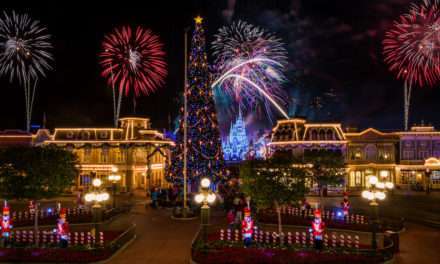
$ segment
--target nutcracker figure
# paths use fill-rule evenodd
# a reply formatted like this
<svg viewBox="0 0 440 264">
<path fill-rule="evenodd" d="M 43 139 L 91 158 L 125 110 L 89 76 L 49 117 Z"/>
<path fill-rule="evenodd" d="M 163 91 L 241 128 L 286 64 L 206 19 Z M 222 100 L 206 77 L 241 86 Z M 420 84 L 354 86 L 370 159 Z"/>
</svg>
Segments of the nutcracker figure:
<svg viewBox="0 0 440 264">
<path fill-rule="evenodd" d="M 8 244 L 10 236 L 12 225 L 12 221 L 10 218 L 10 213 L 9 208 L 6 201 L 5 201 L 3 209 L 2 220 L 0 228 L 1 230 L 2 241 L 3 241 L 5 247 Z"/>
<path fill-rule="evenodd" d="M 348 216 L 350 207 L 350 203 L 348 199 L 348 193 L 346 192 L 344 192 L 344 197 L 342 203 L 341 201 L 341 205 L 343 212 L 344 217 L 347 216 Z"/>
<path fill-rule="evenodd" d="M 244 209 L 244 218 L 242 222 L 242 234 L 243 240 L 245 247 L 249 247 L 250 246 L 252 242 L 252 238 L 254 226 L 254 223 L 252 219 L 250 209 L 246 207 Z"/>
<path fill-rule="evenodd" d="M 31 201 L 30 199 L 28 207 L 29 209 L 30 214 L 33 215 L 35 212 L 35 203 L 32 199 Z"/>
<path fill-rule="evenodd" d="M 315 247 L 317 249 L 322 249 L 323 245 L 323 235 L 325 228 L 325 224 L 322 220 L 321 217 L 321 213 L 319 209 L 316 209 L 314 213 L 314 219 L 312 223 L 312 232 L 314 237 Z"/>
<path fill-rule="evenodd" d="M 60 239 L 60 247 L 65 248 L 68 246 L 69 234 L 70 230 L 69 225 L 66 219 L 66 208 L 61 208 L 56 231 L 57 235 L 59 235 Z"/>
</svg>

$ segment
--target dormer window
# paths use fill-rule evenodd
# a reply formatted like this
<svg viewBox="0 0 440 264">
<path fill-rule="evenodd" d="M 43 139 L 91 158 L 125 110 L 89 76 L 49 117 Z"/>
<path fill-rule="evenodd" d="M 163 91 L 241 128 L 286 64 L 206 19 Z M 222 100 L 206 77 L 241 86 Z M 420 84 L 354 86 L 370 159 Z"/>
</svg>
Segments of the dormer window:
<svg viewBox="0 0 440 264">
<path fill-rule="evenodd" d="M 106 131 L 101 131 L 99 134 L 99 138 L 101 139 L 105 139 L 108 138 L 108 132 Z"/>
<path fill-rule="evenodd" d="M 82 131 L 80 135 L 82 136 L 80 136 L 82 140 L 89 140 L 90 138 L 90 133 L 86 131 Z"/>
<path fill-rule="evenodd" d="M 72 131 L 68 131 L 66 134 L 66 138 L 68 139 L 72 139 L 74 137 L 74 133 Z"/>
</svg>

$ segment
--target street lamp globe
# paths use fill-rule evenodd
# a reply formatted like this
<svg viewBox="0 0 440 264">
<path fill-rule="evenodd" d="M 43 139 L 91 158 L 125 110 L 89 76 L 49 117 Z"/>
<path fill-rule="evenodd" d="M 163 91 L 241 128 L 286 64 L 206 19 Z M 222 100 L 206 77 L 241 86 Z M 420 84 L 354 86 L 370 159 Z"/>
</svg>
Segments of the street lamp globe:
<svg viewBox="0 0 440 264">
<path fill-rule="evenodd" d="M 98 178 L 94 178 L 96 179 L 93 179 L 92 184 L 94 187 L 100 187 L 102 185 L 102 181 Z"/>
<path fill-rule="evenodd" d="M 368 199 L 370 192 L 368 190 L 364 190 L 361 195 L 362 195 L 363 198 Z"/>
<path fill-rule="evenodd" d="M 376 185 L 378 182 L 378 178 L 375 176 L 370 176 L 369 179 L 369 183 L 372 185 Z"/>
<path fill-rule="evenodd" d="M 201 180 L 201 184 L 202 188 L 208 188 L 210 186 L 211 182 L 208 178 L 204 178 Z"/>
<path fill-rule="evenodd" d="M 96 194 L 94 193 L 87 193 L 85 196 L 85 198 L 86 202 L 90 202 L 95 200 L 96 196 Z"/>
<path fill-rule="evenodd" d="M 202 194 L 197 194 L 195 197 L 195 201 L 200 204 L 201 203 L 202 203 L 204 199 L 204 195 Z"/>
<path fill-rule="evenodd" d="M 391 182 L 386 182 L 385 185 L 387 189 L 393 189 L 394 188 L 394 184 Z"/>
<path fill-rule="evenodd" d="M 374 195 L 376 196 L 374 197 L 380 200 L 384 200 L 386 197 L 385 193 L 380 191 L 378 193 L 377 191 Z"/>
<path fill-rule="evenodd" d="M 207 198 L 207 202 L 209 203 L 213 203 L 216 199 L 216 195 L 213 193 L 209 193 L 211 194 L 208 194 Z"/>
<path fill-rule="evenodd" d="M 109 194 L 106 192 L 102 192 L 104 193 L 100 193 L 96 195 L 96 201 L 99 202 L 107 201 L 109 198 Z"/>
</svg>

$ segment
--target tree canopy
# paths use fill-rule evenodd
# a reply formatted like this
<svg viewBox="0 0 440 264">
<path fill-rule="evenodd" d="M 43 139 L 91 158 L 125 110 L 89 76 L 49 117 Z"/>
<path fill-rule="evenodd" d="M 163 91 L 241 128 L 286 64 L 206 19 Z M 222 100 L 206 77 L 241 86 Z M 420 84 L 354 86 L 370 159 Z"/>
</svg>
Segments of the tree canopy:
<svg viewBox="0 0 440 264">
<path fill-rule="evenodd" d="M 252 160 L 250 161 L 244 162 L 240 169 L 240 178 L 242 181 L 242 191 L 247 195 L 251 196 L 253 201 L 258 208 L 264 208 L 279 204 L 279 205 L 297 201 L 303 198 L 306 191 L 305 182 L 307 174 L 305 169 L 297 166 L 293 166 L 293 162 L 283 159 L 270 159 L 265 161 Z"/>
<path fill-rule="evenodd" d="M 66 150 L 52 146 L 43 147 L 18 147 L 8 148 L 0 150 L 0 193 L 2 197 L 19 199 L 24 198 L 39 199 L 57 196 L 71 186 L 78 173 L 76 156 L 72 153 Z"/>
<path fill-rule="evenodd" d="M 342 153 L 337 151 L 319 150 L 317 151 L 311 151 L 305 152 L 304 157 L 304 162 L 310 165 L 310 169 L 312 178 L 318 185 L 321 190 L 321 187 L 333 184 L 342 184 L 346 174 L 344 161 L 344 157 Z"/>
</svg>

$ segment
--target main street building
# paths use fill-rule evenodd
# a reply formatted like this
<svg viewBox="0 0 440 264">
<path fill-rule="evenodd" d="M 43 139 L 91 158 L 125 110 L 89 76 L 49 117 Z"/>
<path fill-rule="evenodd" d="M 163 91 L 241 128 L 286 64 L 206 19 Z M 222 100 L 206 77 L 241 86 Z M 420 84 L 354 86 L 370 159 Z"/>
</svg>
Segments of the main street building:
<svg viewBox="0 0 440 264">
<path fill-rule="evenodd" d="M 433 126 L 413 126 L 410 131 L 384 132 L 371 128 L 358 132 L 342 129 L 341 123 L 308 123 L 305 119 L 296 118 L 287 120 L 280 120 L 273 129 L 271 141 L 269 147 L 271 152 L 281 151 L 290 151 L 292 155 L 301 156 L 307 151 L 322 149 L 341 152 L 345 158 L 347 173 L 346 185 L 351 189 L 360 189 L 368 186 L 368 178 L 373 175 L 392 181 L 399 187 L 403 188 L 432 189 L 440 189 L 440 131 L 435 130 Z"/>
<path fill-rule="evenodd" d="M 57 128 L 51 133 L 46 129 L 40 129 L 34 134 L 16 130 L 7 130 L 0 133 L 0 147 L 21 146 L 56 145 L 77 154 L 79 166 L 79 173 L 75 182 L 74 189 L 81 189 L 91 185 L 92 179 L 96 177 L 100 178 L 105 182 L 115 168 L 121 177 L 119 184 L 123 190 L 131 190 L 136 188 L 147 189 L 154 186 L 168 186 L 165 177 L 165 168 L 170 159 L 170 147 L 175 143 L 156 130 L 152 130 L 149 118 L 128 117 L 119 119 L 119 128 Z"/>
</svg>

